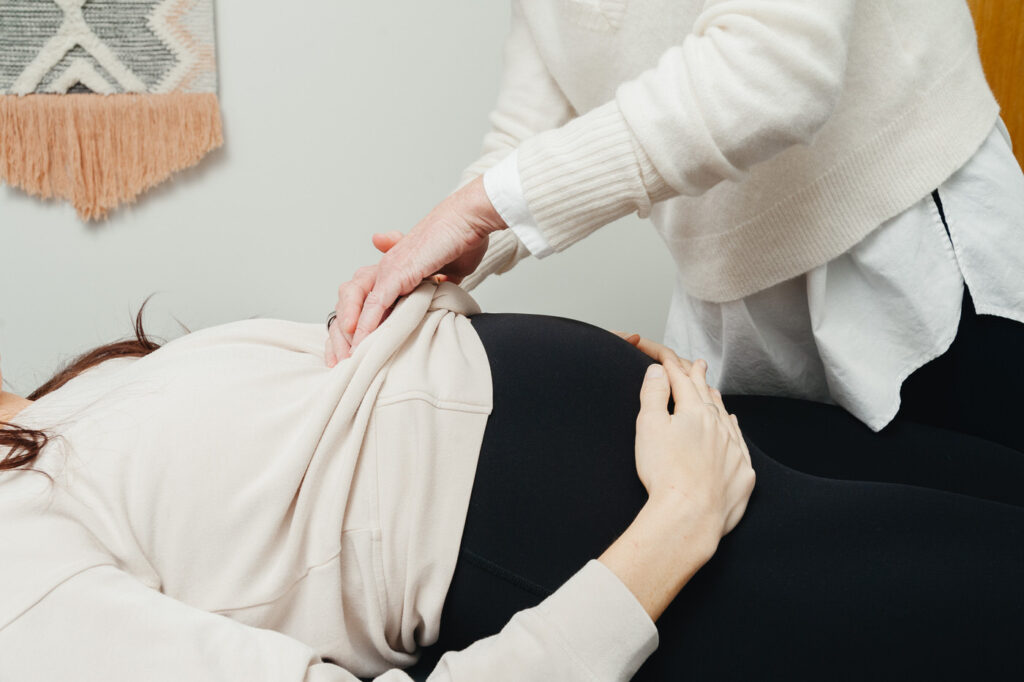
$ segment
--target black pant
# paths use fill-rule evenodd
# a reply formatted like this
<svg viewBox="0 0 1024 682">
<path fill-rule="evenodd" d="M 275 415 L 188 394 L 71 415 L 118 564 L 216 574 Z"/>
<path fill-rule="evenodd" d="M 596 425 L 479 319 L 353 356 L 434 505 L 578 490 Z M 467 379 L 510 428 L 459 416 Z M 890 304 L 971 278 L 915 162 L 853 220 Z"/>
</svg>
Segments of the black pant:
<svg viewBox="0 0 1024 682">
<path fill-rule="evenodd" d="M 1024 429 L 1020 428 L 1024 383 L 1024 324 L 1001 317 L 977 314 L 972 296 L 965 285 L 960 322 L 955 340 L 944 354 L 914 372 L 902 385 L 899 415 L 903 419 L 972 434 L 1024 452 Z M 932 197 L 951 243 L 945 209 L 939 191 L 934 190 Z"/>
<path fill-rule="evenodd" d="M 876 435 L 844 410 L 816 403 L 780 398 L 734 396 L 728 406 L 743 418 L 744 434 L 781 463 L 799 471 L 832 478 L 914 484 L 996 500 L 1020 500 L 1020 489 L 1024 484 L 1024 457 L 1013 456 L 1024 448 L 1024 324 L 998 317 L 976 314 L 972 296 L 965 290 L 958 335 L 946 353 L 915 371 L 902 385 L 900 409 L 896 419 Z M 954 452 L 943 440 L 952 436 L 964 451 Z M 820 450 L 823 443 L 829 446 L 827 455 Z M 961 434 L 972 434 L 976 439 L 965 439 Z"/>
<path fill-rule="evenodd" d="M 880 679 L 1020 679 L 1024 666 L 1016 652 L 1024 632 L 1024 454 L 975 437 L 931 427 L 899 424 L 875 435 L 838 408 L 769 398 L 732 398 L 728 402 L 746 432 L 758 481 L 745 518 L 659 620 L 660 646 L 637 675 L 636 680 Z M 523 315 L 479 315 L 471 319 L 488 352 L 494 385 L 494 409 L 486 428 L 459 559 L 442 618 L 440 642 L 426 651 L 418 671 L 429 670 L 443 651 L 460 649 L 501 629 L 515 612 L 535 605 L 617 538 L 647 499 L 635 471 L 633 440 L 640 385 L 650 359 L 617 337 L 590 325 L 565 319 Z M 775 460 L 854 462 L 866 456 L 877 469 L 874 480 L 886 480 L 888 458 L 874 450 L 875 438 L 902 460 L 898 470 L 929 472 L 910 481 L 919 485 L 831 480 L 790 469 Z M 805 455 L 789 457 L 793 448 L 805 448 Z"/>
<path fill-rule="evenodd" d="M 1024 452 L 1024 430 L 1021 426 L 1024 403 L 1024 324 L 1001 317 L 977 314 L 972 297 L 966 287 L 957 337 L 948 351 L 911 375 L 903 385 L 899 415 L 905 419 L 970 433 Z"/>
</svg>

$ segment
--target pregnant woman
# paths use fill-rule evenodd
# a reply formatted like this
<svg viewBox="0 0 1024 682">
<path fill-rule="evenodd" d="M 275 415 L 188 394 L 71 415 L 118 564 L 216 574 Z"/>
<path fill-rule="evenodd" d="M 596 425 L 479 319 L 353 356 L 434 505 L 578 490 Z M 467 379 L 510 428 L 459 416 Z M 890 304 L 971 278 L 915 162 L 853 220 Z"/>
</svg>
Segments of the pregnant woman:
<svg viewBox="0 0 1024 682">
<path fill-rule="evenodd" d="M 745 440 L 717 394 L 704 383 L 704 368 L 661 353 L 662 371 L 650 370 L 652 359 L 622 339 L 580 322 L 531 316 L 480 314 L 471 298 L 453 285 L 426 282 L 398 305 L 384 326 L 334 369 L 323 368 L 323 327 L 270 320 L 244 321 L 189 334 L 160 348 L 141 339 L 96 350 L 31 396 L 34 403 L 0 394 L 0 457 L 0 680 L 29 680 L 403 680 L 425 646 L 424 656 L 411 674 L 437 680 L 594 680 L 753 679 L 810 673 L 836 678 L 1013 674 L 1013 647 L 1024 621 L 1024 512 L 1012 492 L 980 488 L 971 496 L 913 486 L 831 480 L 800 474 L 777 463 Z M 949 437 L 939 459 L 983 458 L 999 479 L 1017 475 L 1017 458 Z M 819 446 L 841 449 L 841 431 Z M 753 482 L 751 462 L 759 480 L 741 524 Z"/>
</svg>

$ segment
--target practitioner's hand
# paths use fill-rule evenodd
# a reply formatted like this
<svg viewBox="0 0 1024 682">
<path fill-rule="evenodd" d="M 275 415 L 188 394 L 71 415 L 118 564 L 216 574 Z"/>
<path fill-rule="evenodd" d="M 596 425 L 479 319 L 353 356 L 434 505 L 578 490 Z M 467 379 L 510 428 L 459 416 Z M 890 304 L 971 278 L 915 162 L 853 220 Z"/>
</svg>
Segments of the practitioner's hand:
<svg viewBox="0 0 1024 682">
<path fill-rule="evenodd" d="M 328 337 L 325 350 L 325 361 L 329 368 L 351 355 L 354 328 L 360 312 L 360 306 L 376 280 L 378 265 L 362 267 L 355 272 L 352 279 L 339 287 L 338 298 L 335 309 L 336 319 L 328 328 Z"/>
<path fill-rule="evenodd" d="M 661 364 L 675 363 L 681 367 L 684 372 L 689 372 L 692 364 L 690 360 L 680 357 L 670 348 L 664 345 L 642 337 L 638 334 L 634 333 L 629 333 L 613 330 L 612 333 L 616 334 Z"/>
<path fill-rule="evenodd" d="M 641 408 L 637 419 L 636 456 L 638 474 L 652 500 L 670 500 L 706 522 L 715 542 L 733 529 L 744 513 L 755 479 L 748 450 L 735 417 L 726 411 L 719 392 L 708 387 L 706 380 L 706 362 L 698 359 L 686 373 L 674 362 L 651 366 L 645 377 L 641 393 Z M 668 413 L 667 405 L 670 394 L 675 400 L 675 413 Z"/>
<path fill-rule="evenodd" d="M 425 277 L 440 273 L 457 284 L 477 268 L 486 251 L 490 232 L 507 227 L 491 203 L 484 189 L 481 176 L 450 196 L 435 208 L 406 235 L 391 243 L 377 265 L 360 269 L 352 280 L 339 288 L 339 298 L 336 306 L 338 331 L 331 333 L 331 351 L 328 355 L 328 365 L 348 357 L 354 348 L 381 323 L 387 311 L 400 296 L 410 293 Z"/>
<path fill-rule="evenodd" d="M 365 297 L 376 275 L 377 266 L 367 266 L 356 271 L 352 280 L 339 287 L 339 301 L 336 308 L 337 320 L 329 326 L 325 350 L 325 359 L 328 367 L 334 367 L 341 360 L 349 356 L 354 348 L 351 326 L 338 323 L 341 319 L 355 320 L 359 314 L 358 306 Z M 382 324 L 393 310 L 393 306 L 386 310 L 381 320 Z M 437 275 L 432 278 L 439 283 L 448 279 L 442 275 Z"/>
</svg>

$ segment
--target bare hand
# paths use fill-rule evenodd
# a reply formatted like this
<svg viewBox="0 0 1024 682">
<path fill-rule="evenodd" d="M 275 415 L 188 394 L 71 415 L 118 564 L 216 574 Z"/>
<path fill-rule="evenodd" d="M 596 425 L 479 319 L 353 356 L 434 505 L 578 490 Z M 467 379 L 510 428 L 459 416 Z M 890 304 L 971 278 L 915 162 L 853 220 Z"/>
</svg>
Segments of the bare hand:
<svg viewBox="0 0 1024 682">
<path fill-rule="evenodd" d="M 350 281 L 340 286 L 336 308 L 337 320 L 331 327 L 327 362 L 330 367 L 350 355 L 363 339 L 378 327 L 391 307 L 400 296 L 410 293 L 425 278 L 439 273 L 457 284 L 477 268 L 487 250 L 489 233 L 506 226 L 484 191 L 482 177 L 478 177 L 437 206 L 405 236 L 391 240 L 385 251 L 374 237 L 375 244 L 386 253 L 378 264 L 359 269 Z"/>
<path fill-rule="evenodd" d="M 755 479 L 748 450 L 735 417 L 726 411 L 719 392 L 708 387 L 706 380 L 706 362 L 699 360 L 686 372 L 673 362 L 664 365 L 662 373 L 649 367 L 641 392 L 641 408 L 637 419 L 636 456 L 638 474 L 651 499 L 671 499 L 673 506 L 688 508 L 694 516 L 703 520 L 716 542 L 735 527 L 745 510 Z M 670 414 L 667 405 L 670 394 L 675 400 L 675 412 Z"/>
</svg>

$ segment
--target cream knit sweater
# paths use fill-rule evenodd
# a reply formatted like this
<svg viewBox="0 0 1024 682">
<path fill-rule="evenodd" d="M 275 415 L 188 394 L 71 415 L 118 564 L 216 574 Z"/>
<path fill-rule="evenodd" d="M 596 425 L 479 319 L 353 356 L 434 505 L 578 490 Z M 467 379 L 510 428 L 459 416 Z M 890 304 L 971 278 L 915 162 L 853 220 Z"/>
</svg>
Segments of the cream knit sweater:
<svg viewBox="0 0 1024 682">
<path fill-rule="evenodd" d="M 17 418 L 22 425 L 48 428 L 56 437 L 39 458 L 36 472 L 0 472 L 0 680 L 7 682 L 91 681 L 288 682 L 355 682 L 357 675 L 398 682 L 410 679 L 397 668 L 413 663 L 417 646 L 437 640 L 442 605 L 453 573 L 491 398 L 489 366 L 483 346 L 465 315 L 478 310 L 470 297 L 454 285 L 423 283 L 351 357 L 330 370 L 323 364 L 324 326 L 269 320 L 245 321 L 188 334 L 142 360 L 110 360 L 29 407 Z M 430 680 L 627 680 L 657 645 L 655 626 L 631 593 L 605 565 L 593 560 L 539 606 L 516 615 L 503 632 L 443 658 Z"/>
<path fill-rule="evenodd" d="M 560 251 L 605 224 L 634 211 L 651 216 L 676 261 L 688 293 L 715 302 L 738 299 L 810 270 L 846 251 L 884 221 L 911 206 L 946 179 L 970 157 L 991 130 L 999 110 L 982 73 L 971 16 L 964 0 L 558 0 L 515 0 L 502 87 L 482 157 L 468 169 L 463 179 L 475 177 L 517 148 L 523 191 L 537 224 L 552 247 Z M 506 271 L 529 253 L 510 231 L 495 234 L 481 268 L 462 285 L 470 289 L 490 273 Z"/>
</svg>

